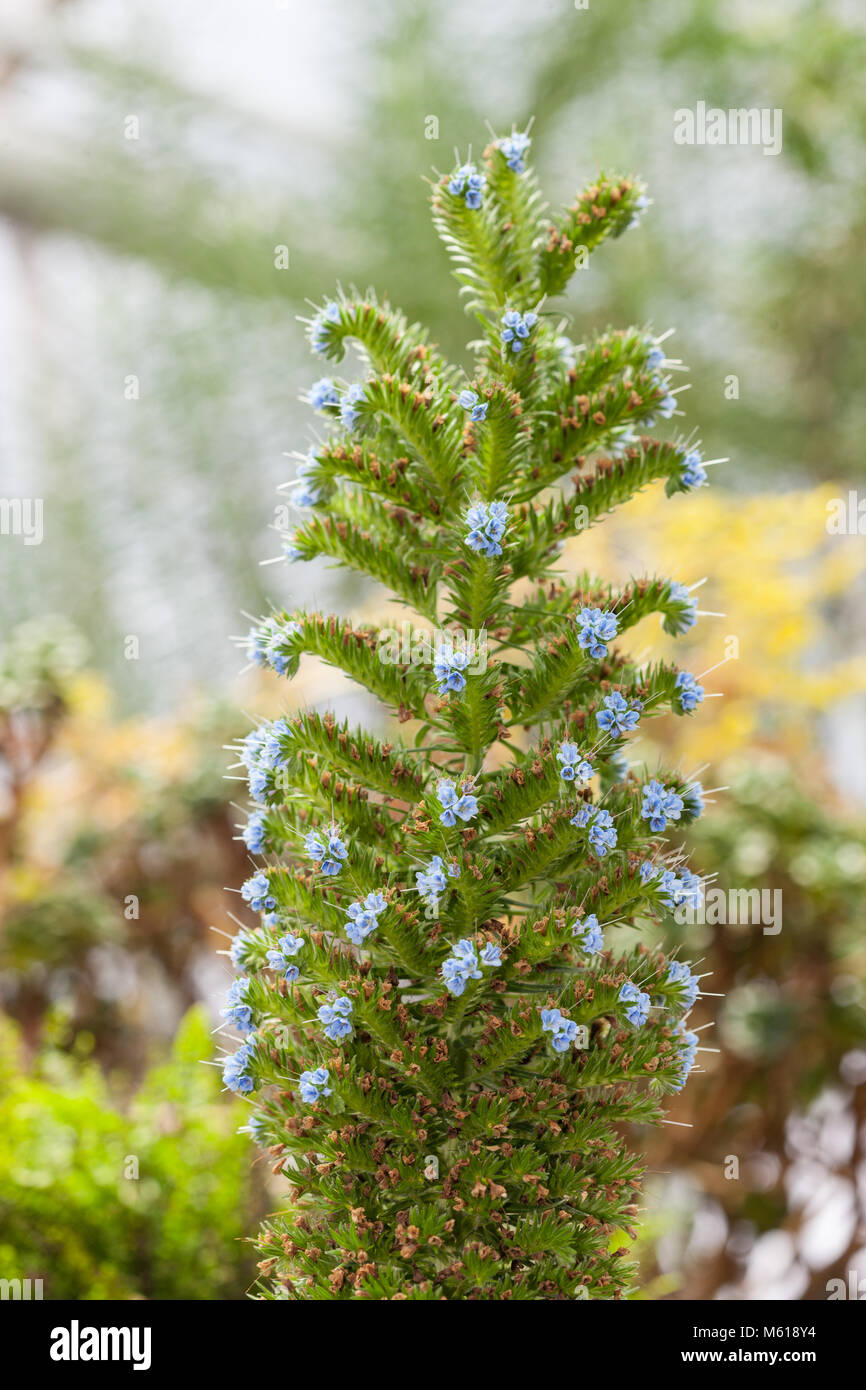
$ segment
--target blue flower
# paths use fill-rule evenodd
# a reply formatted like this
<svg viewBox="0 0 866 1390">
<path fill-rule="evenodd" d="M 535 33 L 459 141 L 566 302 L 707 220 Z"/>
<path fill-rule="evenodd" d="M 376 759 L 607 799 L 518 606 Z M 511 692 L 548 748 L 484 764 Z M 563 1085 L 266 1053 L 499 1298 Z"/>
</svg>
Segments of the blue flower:
<svg viewBox="0 0 866 1390">
<path fill-rule="evenodd" d="M 349 1020 L 353 1007 L 352 1002 L 347 996 L 336 997 L 332 1002 L 322 1005 L 317 1012 L 318 1019 L 325 1025 L 324 1031 L 326 1036 L 332 1041 L 339 1041 L 352 1033 L 352 1025 Z"/>
<path fill-rule="evenodd" d="M 661 399 L 655 403 L 655 408 L 663 419 L 670 419 L 677 409 L 677 401 L 675 396 L 667 389 L 669 384 L 663 381 L 662 386 L 666 393 Z"/>
<path fill-rule="evenodd" d="M 543 1009 L 541 1013 L 542 1031 L 549 1031 L 553 1035 L 551 1041 L 554 1050 L 561 1052 L 567 1051 L 577 1036 L 577 1024 L 572 1020 L 564 1017 L 558 1009 Z"/>
<path fill-rule="evenodd" d="M 314 409 L 321 410 L 328 406 L 337 406 L 339 402 L 339 393 L 333 379 L 325 377 L 314 382 L 309 391 L 309 402 Z"/>
<path fill-rule="evenodd" d="M 304 1071 L 299 1078 L 299 1089 L 302 1101 L 307 1104 L 312 1104 L 318 1101 L 321 1096 L 327 1096 L 332 1093 L 327 1084 L 329 1079 L 329 1073 L 327 1069 L 320 1067 L 313 1070 Z"/>
<path fill-rule="evenodd" d="M 578 828 L 585 828 L 594 814 L 596 809 L 589 803 L 583 803 L 578 809 L 575 815 L 570 819 L 570 823 Z"/>
<path fill-rule="evenodd" d="M 684 986 L 684 1001 L 687 1010 L 692 1008 L 697 999 L 700 989 L 700 981 L 698 977 L 692 974 L 690 967 L 687 963 L 679 961 L 670 961 L 667 976 L 667 983 Z"/>
<path fill-rule="evenodd" d="M 489 402 L 479 402 L 478 394 L 469 389 L 463 389 L 457 397 L 457 404 L 463 409 L 471 412 L 470 417 L 472 421 L 482 421 L 486 418 Z"/>
<path fill-rule="evenodd" d="M 290 962 L 286 957 L 292 957 L 300 952 L 305 940 L 290 933 L 279 938 L 278 949 L 269 949 L 266 954 L 268 963 L 275 971 L 284 973 L 285 979 L 291 982 L 297 979 L 300 973 L 298 966 Z"/>
<path fill-rule="evenodd" d="M 646 860 L 641 863 L 639 870 L 640 883 L 645 884 L 661 873 L 659 867 L 649 860 Z"/>
<path fill-rule="evenodd" d="M 499 944 L 487 943 L 481 954 L 480 960 L 475 946 L 471 939 L 463 938 L 454 945 L 451 955 L 443 962 L 442 969 L 443 978 L 447 988 L 452 995 L 458 996 L 462 995 L 468 980 L 482 978 L 482 972 L 479 966 L 499 967 L 502 963 Z"/>
<path fill-rule="evenodd" d="M 662 833 L 666 828 L 668 820 L 679 820 L 683 809 L 683 800 L 679 795 L 665 788 L 663 784 L 654 779 L 643 786 L 642 797 L 641 817 L 650 822 L 650 828 L 653 833 Z"/>
<path fill-rule="evenodd" d="M 440 815 L 440 822 L 448 827 L 455 825 L 457 817 L 465 822 L 473 819 L 478 813 L 478 804 L 475 795 L 464 793 L 458 797 L 454 781 L 450 779 L 440 779 L 437 784 L 437 797 L 444 809 Z"/>
<path fill-rule="evenodd" d="M 647 339 L 648 349 L 646 360 L 646 367 L 651 371 L 663 366 L 666 360 L 665 352 L 661 346 L 652 339 Z"/>
<path fill-rule="evenodd" d="M 301 462 L 296 469 L 296 476 L 291 491 L 291 503 L 298 508 L 308 508 L 316 506 L 322 499 L 322 490 L 310 480 L 318 465 L 317 461 L 311 451 L 307 459 Z"/>
<path fill-rule="evenodd" d="M 583 920 L 578 919 L 572 926 L 572 934 L 577 938 L 582 949 L 589 954 L 600 952 L 604 947 L 604 939 L 596 914 L 591 914 Z"/>
<path fill-rule="evenodd" d="M 246 954 L 251 942 L 251 938 L 247 932 L 241 931 L 233 938 L 228 954 L 232 963 L 237 968 L 244 968 L 246 961 Z"/>
<path fill-rule="evenodd" d="M 247 977 L 241 977 L 233 981 L 227 992 L 226 1001 L 226 1007 L 221 1010 L 221 1016 L 227 1019 L 243 1034 L 248 1034 L 254 1031 L 252 1012 L 246 998 L 246 993 L 250 982 Z"/>
<path fill-rule="evenodd" d="M 522 351 L 523 343 L 528 338 L 531 331 L 537 322 L 538 316 L 533 312 L 528 312 L 522 315 L 517 310 L 509 310 L 502 316 L 500 337 L 503 342 L 511 345 L 511 351 L 516 354 Z"/>
<path fill-rule="evenodd" d="M 676 678 L 675 687 L 678 693 L 681 706 L 685 713 L 691 713 L 704 699 L 704 689 L 692 674 L 681 670 Z"/>
<path fill-rule="evenodd" d="M 639 701 L 633 701 L 629 704 L 619 692 L 616 691 L 604 698 L 604 709 L 596 715 L 598 726 L 613 736 L 622 736 L 634 730 L 639 722 L 642 706 Z"/>
<path fill-rule="evenodd" d="M 345 928 L 347 936 L 356 945 L 360 946 L 363 942 L 378 926 L 378 916 L 388 906 L 384 897 L 380 892 L 366 894 L 365 900 L 353 902 L 346 911 L 349 918 Z"/>
<path fill-rule="evenodd" d="M 699 876 L 688 870 L 683 870 L 680 878 L 673 870 L 665 870 L 660 877 L 659 889 L 662 903 L 672 911 L 683 905 L 688 905 L 696 910 L 700 905 L 703 895 L 703 885 Z"/>
<path fill-rule="evenodd" d="M 680 1044 L 678 1051 L 678 1064 L 680 1069 L 676 1089 L 682 1090 L 696 1061 L 696 1056 L 699 1044 L 699 1035 L 687 1029 L 681 1022 L 678 1026 L 678 1040 Z"/>
<path fill-rule="evenodd" d="M 632 214 L 626 228 L 636 227 L 639 223 L 640 219 L 640 215 L 649 205 L 649 201 L 645 195 L 641 194 L 634 201 Z"/>
<path fill-rule="evenodd" d="M 508 510 L 506 504 L 499 502 L 494 502 L 488 505 L 481 503 L 473 504 L 466 512 L 465 523 L 470 529 L 464 540 L 471 549 L 490 557 L 502 555 L 501 541 L 507 527 Z"/>
<path fill-rule="evenodd" d="M 470 658 L 467 652 L 453 649 L 453 647 L 443 643 L 437 649 L 434 661 L 434 674 L 439 682 L 438 693 L 443 694 L 450 692 L 459 693 L 466 688 L 466 679 L 462 672 L 468 667 Z"/>
<path fill-rule="evenodd" d="M 473 211 L 481 207 L 482 199 L 482 191 L 486 183 L 486 177 L 478 172 L 474 164 L 468 163 L 460 167 L 451 178 L 448 185 L 448 191 L 455 196 L 463 195 L 466 206 Z"/>
<path fill-rule="evenodd" d="M 594 770 L 588 761 L 582 758 L 578 747 L 573 743 L 566 741 L 561 744 L 557 753 L 557 759 L 561 764 L 560 775 L 562 779 L 568 782 L 577 781 L 583 783 L 588 782 L 594 774 Z"/>
<path fill-rule="evenodd" d="M 578 614 L 576 619 L 579 631 L 578 642 L 581 649 L 587 650 L 595 660 L 607 655 L 606 643 L 616 636 L 618 631 L 618 621 L 615 614 L 596 608 L 583 607 Z"/>
<path fill-rule="evenodd" d="M 442 969 L 443 978 L 447 988 L 452 995 L 459 996 L 463 994 L 468 979 L 481 979 L 482 975 L 475 946 L 469 938 L 463 938 L 456 943 L 452 950 L 452 954 L 443 962 Z"/>
<path fill-rule="evenodd" d="M 247 1073 L 247 1068 L 252 1060 L 253 1048 L 249 1041 L 241 1044 L 235 1052 L 224 1059 L 222 1078 L 225 1085 L 233 1091 L 239 1094 L 249 1094 L 254 1088 L 254 1079 Z"/>
<path fill-rule="evenodd" d="M 243 898 L 255 912 L 273 911 L 276 907 L 276 900 L 269 892 L 269 880 L 264 872 L 259 872 L 244 883 L 241 888 L 241 894 Z"/>
<path fill-rule="evenodd" d="M 649 995 L 639 990 L 632 981 L 627 981 L 622 987 L 618 996 L 620 1001 L 631 1006 L 625 1010 L 626 1018 L 636 1027 L 641 1027 L 647 1020 L 651 1007 L 651 999 Z"/>
<path fill-rule="evenodd" d="M 360 412 L 355 408 L 365 397 L 364 387 L 355 383 L 347 389 L 340 402 L 340 415 L 343 425 L 348 429 L 354 429 L 360 416 Z"/>
<path fill-rule="evenodd" d="M 531 139 L 527 133 L 514 133 L 498 141 L 498 146 L 506 160 L 508 168 L 517 173 L 523 173 L 525 165 L 524 157 L 531 144 Z"/>
<path fill-rule="evenodd" d="M 266 845 L 266 839 L 263 813 L 257 812 L 250 815 L 242 833 L 242 838 L 250 854 L 257 855 L 264 853 Z"/>
<path fill-rule="evenodd" d="M 448 877 L 455 878 L 460 876 L 460 866 L 454 861 L 449 861 L 446 866 L 441 856 L 433 856 L 427 866 L 415 871 L 416 887 L 433 911 L 437 913 L 439 896 L 446 890 Z"/>
<path fill-rule="evenodd" d="M 309 331 L 310 342 L 314 350 L 319 353 L 325 353 L 330 343 L 330 332 L 327 326 L 330 323 L 340 323 L 340 309 L 336 301 L 329 301 L 311 323 Z"/>
<path fill-rule="evenodd" d="M 680 632 L 688 631 L 697 622 L 697 597 L 691 594 L 687 587 L 679 582 L 674 581 L 669 584 L 669 594 L 672 601 L 686 605 L 685 610 L 680 610 L 678 617 L 678 626 Z"/>
<path fill-rule="evenodd" d="M 683 470 L 680 477 L 680 482 L 684 488 L 691 490 L 708 483 L 708 476 L 704 467 L 700 452 L 692 449 L 686 456 L 683 463 Z"/>
<path fill-rule="evenodd" d="M 338 827 L 332 823 L 325 831 L 309 831 L 304 838 L 304 845 L 307 854 L 319 868 L 322 875 L 333 876 L 341 872 L 341 861 L 346 859 L 348 851 L 340 836 Z"/>
<path fill-rule="evenodd" d="M 695 781 L 686 788 L 683 794 L 684 810 L 694 819 L 698 819 L 703 814 L 705 807 L 703 788 L 699 781 Z"/>
<path fill-rule="evenodd" d="M 588 838 L 591 847 L 596 855 L 600 858 L 605 857 L 610 849 L 615 848 L 617 843 L 617 834 L 611 814 L 603 809 L 597 809 L 590 826 Z"/>
</svg>

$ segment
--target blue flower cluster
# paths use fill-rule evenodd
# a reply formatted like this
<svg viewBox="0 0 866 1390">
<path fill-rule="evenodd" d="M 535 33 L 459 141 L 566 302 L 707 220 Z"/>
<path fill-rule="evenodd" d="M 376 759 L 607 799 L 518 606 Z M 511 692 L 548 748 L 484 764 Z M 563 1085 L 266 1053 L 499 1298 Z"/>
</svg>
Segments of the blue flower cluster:
<svg viewBox="0 0 866 1390">
<path fill-rule="evenodd" d="M 452 954 L 443 962 L 442 973 L 446 987 L 453 996 L 462 996 L 468 979 L 482 979 L 482 973 L 479 966 L 499 967 L 502 963 L 500 946 L 490 943 L 486 944 L 479 957 L 477 950 L 471 939 L 463 938 L 456 943 L 452 949 Z"/>
<path fill-rule="evenodd" d="M 469 794 L 464 791 L 458 796 L 455 783 L 452 779 L 440 779 L 437 784 L 437 797 L 440 803 L 444 808 L 439 818 L 441 823 L 448 827 L 455 826 L 457 818 L 465 822 L 473 819 L 478 813 L 478 803 L 475 794 Z"/>
<path fill-rule="evenodd" d="M 310 480 L 317 466 L 317 462 L 311 450 L 310 455 L 297 466 L 295 478 L 290 495 L 292 505 L 298 508 L 313 508 L 322 500 L 322 491 Z"/>
<path fill-rule="evenodd" d="M 247 1001 L 246 994 L 250 982 L 248 977 L 241 977 L 234 980 L 227 991 L 226 1002 L 226 1007 L 221 1010 L 221 1015 L 234 1025 L 243 1034 L 248 1034 L 254 1031 L 252 1011 Z"/>
<path fill-rule="evenodd" d="M 606 643 L 616 636 L 618 631 L 618 621 L 615 614 L 596 608 L 582 607 L 577 616 L 577 623 L 579 631 L 578 642 L 581 649 L 588 650 L 591 657 L 598 659 L 607 655 Z"/>
<path fill-rule="evenodd" d="M 696 910 L 700 905 L 703 894 L 703 886 L 699 876 L 684 868 L 679 876 L 672 870 L 663 870 L 660 875 L 659 889 L 663 904 L 673 911 L 684 904 Z"/>
<path fill-rule="evenodd" d="M 465 538 L 465 544 L 475 551 L 490 557 L 500 556 L 502 552 L 501 541 L 507 528 L 508 510 L 504 502 L 493 502 L 488 505 L 480 503 L 470 506 L 466 514 L 465 523 L 470 529 Z"/>
<path fill-rule="evenodd" d="M 304 1071 L 299 1078 L 299 1089 L 302 1101 L 307 1104 L 312 1104 L 318 1101 L 321 1096 L 327 1096 L 331 1094 L 331 1089 L 328 1085 L 329 1073 L 326 1068 L 319 1067 L 313 1070 Z"/>
<path fill-rule="evenodd" d="M 437 649 L 434 660 L 434 674 L 439 682 L 438 693 L 443 694 L 451 692 L 461 693 L 466 687 L 466 678 L 462 673 L 469 666 L 470 656 L 465 650 L 455 650 L 452 646 L 443 643 Z"/>
<path fill-rule="evenodd" d="M 299 967 L 289 959 L 297 954 L 303 948 L 304 938 L 289 933 L 279 938 L 278 947 L 267 950 L 267 960 L 270 967 L 278 972 L 282 972 L 287 981 L 292 982 L 298 978 L 300 973 Z"/>
<path fill-rule="evenodd" d="M 266 844 L 266 836 L 264 822 L 264 816 L 262 812 L 256 812 L 250 815 L 242 833 L 243 842 L 251 855 L 260 855 L 265 852 Z"/>
<path fill-rule="evenodd" d="M 683 794 L 684 808 L 693 819 L 698 819 L 703 814 L 705 807 L 704 793 L 702 785 L 699 781 L 695 781 L 686 788 Z"/>
<path fill-rule="evenodd" d="M 670 599 L 679 603 L 687 604 L 688 608 L 679 615 L 680 631 L 687 631 L 694 626 L 697 620 L 697 609 L 698 601 L 696 597 L 692 595 L 686 586 L 675 581 L 670 583 L 669 588 Z"/>
<path fill-rule="evenodd" d="M 433 856 L 427 866 L 415 871 L 416 887 L 434 913 L 438 911 L 439 898 L 447 886 L 447 879 L 459 877 L 460 873 L 459 865 L 454 861 L 449 861 L 446 865 L 440 856 Z"/>
<path fill-rule="evenodd" d="M 508 168 L 517 173 L 523 173 L 525 166 L 525 156 L 531 144 L 531 139 L 527 133 L 514 133 L 498 141 L 498 146 L 505 158 Z"/>
<path fill-rule="evenodd" d="M 340 310 L 337 301 L 329 301 L 311 323 L 309 331 L 310 341 L 314 350 L 319 353 L 326 353 L 331 336 L 327 327 L 328 323 L 340 323 Z"/>
<path fill-rule="evenodd" d="M 552 1033 L 551 1043 L 554 1050 L 558 1052 L 566 1052 L 577 1037 L 578 1026 L 574 1021 L 563 1016 L 559 1009 L 543 1009 L 541 1013 L 542 1031 L 547 1031 Z"/>
<path fill-rule="evenodd" d="M 594 774 L 594 770 L 590 763 L 581 755 L 576 744 L 566 741 L 561 744 L 557 753 L 557 760 L 561 763 L 560 775 L 564 781 L 584 783 L 588 782 Z"/>
<path fill-rule="evenodd" d="M 250 795 L 255 802 L 262 803 L 266 798 L 268 792 L 271 772 L 285 763 L 286 759 L 280 748 L 280 739 L 293 736 L 291 729 L 285 718 L 280 718 L 270 723 L 265 723 L 250 732 L 242 741 L 239 760 L 247 768 Z"/>
<path fill-rule="evenodd" d="M 360 412 L 356 409 L 357 405 L 365 399 L 364 387 L 356 383 L 347 388 L 340 402 L 340 416 L 342 424 L 349 430 L 354 429 L 360 417 Z"/>
<path fill-rule="evenodd" d="M 661 783 L 654 779 L 643 786 L 641 817 L 650 822 L 650 830 L 654 833 L 663 833 L 669 820 L 679 820 L 683 809 L 683 801 L 681 797 L 668 789 Z"/>
<path fill-rule="evenodd" d="M 684 1000 L 687 1011 L 692 1008 L 699 995 L 700 989 L 700 981 L 698 977 L 692 974 L 690 967 L 687 963 L 680 961 L 670 961 L 666 979 L 668 983 L 684 985 L 685 989 Z"/>
<path fill-rule="evenodd" d="M 244 883 L 241 888 L 241 895 L 254 912 L 273 912 L 277 905 L 276 900 L 270 892 L 270 887 L 267 875 L 260 871 Z"/>
<path fill-rule="evenodd" d="M 479 401 L 478 394 L 467 388 L 461 391 L 457 398 L 457 403 L 461 408 L 470 412 L 470 419 L 475 422 L 486 420 L 489 403 Z"/>
<path fill-rule="evenodd" d="M 577 919 L 572 927 L 572 934 L 577 938 L 582 950 L 590 954 L 599 953 L 604 947 L 604 941 L 603 934 L 596 915 L 591 913 L 584 920 Z"/>
<path fill-rule="evenodd" d="M 700 1040 L 698 1034 L 689 1030 L 681 1023 L 678 1029 L 679 1038 L 681 1045 L 678 1051 L 678 1058 L 681 1069 L 676 1090 L 682 1090 L 696 1061 L 696 1056 Z"/>
<path fill-rule="evenodd" d="M 234 1053 L 225 1058 L 223 1067 L 222 1078 L 225 1085 L 234 1092 L 240 1094 L 249 1094 L 254 1088 L 254 1079 L 248 1073 L 247 1069 L 253 1057 L 253 1045 L 249 1041 L 241 1044 Z"/>
<path fill-rule="evenodd" d="M 636 1027 L 640 1027 L 647 1021 L 651 1007 L 651 1000 L 650 995 L 640 990 L 632 981 L 628 981 L 622 986 L 618 997 L 620 1001 L 629 1005 L 625 1012 L 626 1018 Z"/>
<path fill-rule="evenodd" d="M 248 660 L 265 669 L 270 668 L 277 674 L 284 674 L 288 666 L 289 656 L 282 648 L 289 637 L 303 635 L 301 624 L 296 621 L 291 621 L 282 628 L 271 622 L 266 621 L 258 627 L 251 628 L 246 639 L 246 653 Z"/>
<path fill-rule="evenodd" d="M 511 351 L 516 354 L 521 352 L 524 343 L 529 337 L 531 331 L 538 321 L 538 316 L 533 312 L 527 312 L 521 315 L 517 310 L 509 310 L 502 316 L 500 337 L 503 343 L 510 344 Z"/>
<path fill-rule="evenodd" d="M 339 392 L 333 379 L 324 376 L 313 383 L 309 391 L 309 403 L 315 410 L 322 410 L 329 406 L 339 406 Z"/>
<path fill-rule="evenodd" d="M 581 805 L 575 815 L 570 819 L 570 823 L 578 828 L 584 828 L 589 825 L 589 843 L 597 857 L 602 858 L 606 856 L 609 850 L 615 848 L 617 843 L 617 834 L 610 812 L 586 802 Z"/>
<path fill-rule="evenodd" d="M 662 347 L 653 338 L 647 338 L 648 349 L 645 364 L 648 370 L 653 371 L 663 366 L 666 360 L 666 356 Z"/>
<path fill-rule="evenodd" d="M 325 1036 L 332 1041 L 339 1041 L 352 1033 L 352 1026 L 350 1019 L 353 1007 L 352 1000 L 345 996 L 340 996 L 321 1006 L 317 1012 L 317 1016 L 324 1026 Z"/>
<path fill-rule="evenodd" d="M 476 166 L 472 163 L 467 163 L 460 167 L 451 178 L 447 189 L 453 196 L 463 196 L 467 209 L 476 210 L 482 206 L 482 192 L 486 182 L 486 177 L 477 171 Z"/>
<path fill-rule="evenodd" d="M 604 708 L 595 716 L 599 727 L 613 737 L 622 737 L 636 728 L 643 709 L 643 704 L 639 700 L 626 701 L 620 692 L 616 691 L 604 697 Z"/>
<path fill-rule="evenodd" d="M 704 699 L 704 689 L 690 672 L 680 671 L 675 682 L 675 686 L 678 693 L 681 706 L 685 713 L 691 713 Z"/>
<path fill-rule="evenodd" d="M 680 480 L 685 489 L 695 489 L 708 483 L 708 476 L 704 467 L 701 455 L 698 450 L 692 450 L 687 455 L 683 464 L 683 470 Z"/>
<path fill-rule="evenodd" d="M 321 873 L 326 876 L 334 876 L 340 873 L 342 865 L 340 861 L 345 860 L 348 854 L 347 848 L 340 836 L 339 828 L 333 823 L 324 831 L 309 831 L 304 838 L 304 845 L 307 855 L 318 867 Z"/>
<path fill-rule="evenodd" d="M 379 926 L 378 917 L 386 908 L 387 904 L 382 892 L 372 892 L 367 894 L 363 901 L 354 901 L 347 909 L 348 921 L 345 928 L 347 936 L 353 944 L 360 946 L 364 941 Z"/>
<path fill-rule="evenodd" d="M 242 930 L 237 933 L 232 942 L 228 952 L 229 957 L 232 963 L 236 968 L 241 969 L 245 967 L 246 959 L 246 952 L 250 944 L 252 939 L 248 933 Z"/>
</svg>

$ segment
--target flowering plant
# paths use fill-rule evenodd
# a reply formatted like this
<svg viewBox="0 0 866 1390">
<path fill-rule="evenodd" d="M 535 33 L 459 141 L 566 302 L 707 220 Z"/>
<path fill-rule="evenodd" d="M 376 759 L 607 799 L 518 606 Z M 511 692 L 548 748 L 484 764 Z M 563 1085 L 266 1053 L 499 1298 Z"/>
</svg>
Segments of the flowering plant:
<svg viewBox="0 0 866 1390">
<path fill-rule="evenodd" d="M 634 1275 L 624 1252 L 635 1223 L 642 1167 L 623 1125 L 661 1122 L 665 1097 L 683 1087 L 699 1043 L 684 1021 L 700 990 L 691 967 L 641 943 L 640 922 L 673 910 L 701 890 L 668 837 L 701 813 L 700 785 L 662 768 L 648 773 L 625 762 L 626 743 L 643 722 L 661 713 L 692 714 L 705 692 L 670 663 L 639 666 L 616 649 L 616 638 L 652 612 L 674 636 L 695 622 L 695 599 L 676 580 L 642 577 L 621 588 L 558 568 L 562 543 L 655 480 L 684 495 L 707 480 L 695 440 L 650 432 L 678 410 L 668 374 L 681 367 L 645 328 L 571 342 L 550 302 L 564 291 L 579 259 L 635 224 L 647 200 L 633 178 L 600 178 L 558 220 L 547 217 L 526 158 L 530 137 L 514 132 L 433 185 L 433 215 L 481 334 L 469 372 L 445 361 L 422 329 L 374 297 L 331 299 L 308 327 L 312 350 L 336 365 L 352 340 L 361 350 L 362 380 L 317 379 L 309 399 L 333 424 L 332 435 L 305 455 L 296 501 L 306 515 L 284 547 L 293 563 L 324 556 L 379 582 L 414 612 L 443 630 L 485 636 L 481 669 L 443 643 L 433 669 L 382 653 L 377 629 L 309 610 L 272 614 L 249 634 L 250 659 L 291 678 L 305 653 L 339 667 L 387 708 L 403 736 L 380 737 L 314 709 L 255 728 L 238 747 L 255 807 L 244 835 L 261 861 L 241 890 L 262 925 L 235 938 L 230 955 L 246 982 L 232 991 L 227 1012 L 244 1037 L 225 1065 L 225 1082 L 254 1104 L 250 1130 L 290 1180 L 289 1207 L 260 1233 L 262 1296 L 301 1299 L 619 1298 Z"/>
</svg>

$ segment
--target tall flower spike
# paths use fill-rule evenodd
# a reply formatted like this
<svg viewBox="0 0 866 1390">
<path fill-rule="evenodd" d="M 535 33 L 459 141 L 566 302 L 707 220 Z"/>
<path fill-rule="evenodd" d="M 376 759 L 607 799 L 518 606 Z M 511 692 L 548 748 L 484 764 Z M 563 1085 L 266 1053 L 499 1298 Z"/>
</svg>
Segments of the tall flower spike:
<svg viewBox="0 0 866 1390">
<path fill-rule="evenodd" d="M 705 1008 L 694 973 L 659 947 L 665 916 L 700 900 L 701 884 L 681 860 L 679 830 L 702 812 L 701 788 L 663 766 L 649 775 L 622 755 L 629 735 L 657 715 L 702 715 L 698 682 L 669 663 L 636 663 L 630 629 L 655 614 L 673 636 L 687 629 L 696 605 L 669 577 L 643 577 L 622 591 L 588 572 L 567 545 L 635 492 L 662 482 L 678 507 L 707 479 L 698 449 L 669 426 L 662 437 L 646 431 L 675 410 L 663 348 L 638 327 L 573 343 L 563 338 L 555 303 L 578 264 L 633 225 L 646 201 L 638 180 L 600 176 L 558 218 L 549 218 L 528 159 L 529 137 L 512 131 L 436 182 L 432 213 L 477 326 L 473 360 L 449 365 L 424 330 L 372 294 L 328 300 L 309 328 L 312 349 L 335 365 L 357 346 L 364 384 L 316 373 L 308 402 L 330 434 L 301 465 L 293 496 L 305 512 L 285 546 L 297 564 L 321 557 L 382 590 L 408 614 L 403 633 L 309 608 L 269 614 L 243 642 L 249 661 L 293 680 L 305 653 L 340 671 L 380 706 L 369 727 L 321 708 L 308 685 L 298 713 L 257 726 L 236 748 L 254 803 L 242 837 L 250 854 L 268 856 L 240 890 L 251 918 L 228 953 L 240 975 L 225 1004 L 225 1067 L 225 1085 L 248 1099 L 248 1133 L 274 1148 L 291 1185 L 258 1236 L 261 1296 L 305 1301 L 613 1299 L 631 1291 L 635 1274 L 619 1249 L 634 1233 L 644 1159 L 634 1127 L 660 1122 L 691 1071 L 697 1046 L 690 1011 Z"/>
</svg>

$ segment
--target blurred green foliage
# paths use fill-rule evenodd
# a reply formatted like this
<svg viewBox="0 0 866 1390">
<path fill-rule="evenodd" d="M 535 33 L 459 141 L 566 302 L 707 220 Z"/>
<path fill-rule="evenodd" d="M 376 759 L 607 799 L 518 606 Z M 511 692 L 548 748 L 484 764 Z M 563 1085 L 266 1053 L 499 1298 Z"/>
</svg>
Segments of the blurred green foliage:
<svg viewBox="0 0 866 1390">
<path fill-rule="evenodd" d="M 242 1108 L 220 1097 L 219 1072 L 199 1060 L 213 1053 L 205 1012 L 198 1007 L 188 1013 L 175 1040 L 170 1059 L 149 1070 L 142 1085 L 127 1102 L 119 1100 L 95 1063 L 87 1059 L 87 1035 L 79 1034 L 74 1056 L 46 1044 L 30 1071 L 24 1070 L 16 1032 L 4 1022 L 0 1037 L 0 1278 L 43 1278 L 45 1299 L 137 1299 L 203 1300 L 241 1298 L 252 1277 L 252 1261 L 242 1236 L 254 1226 L 257 1207 L 250 1174 L 250 1141 L 236 1132 Z"/>
</svg>

